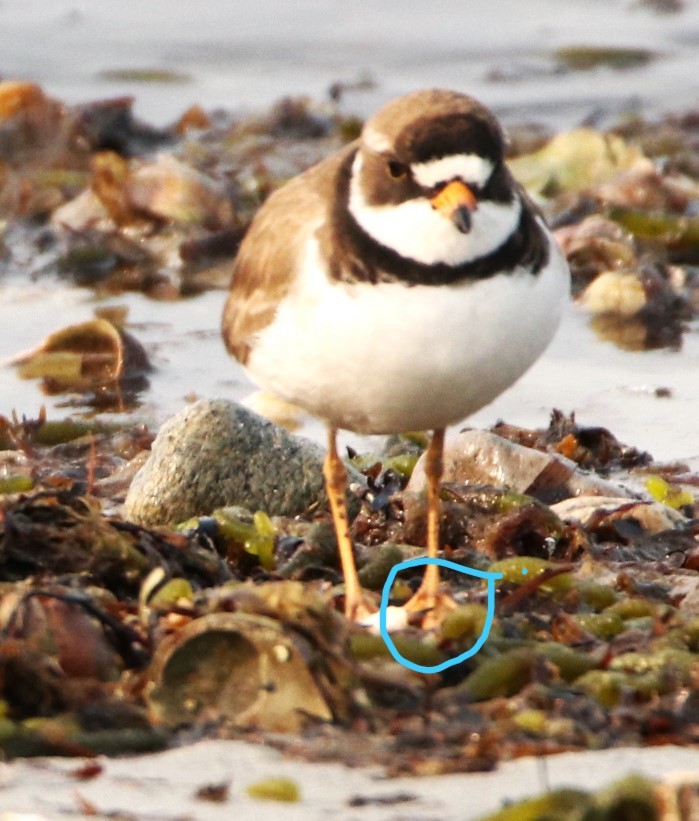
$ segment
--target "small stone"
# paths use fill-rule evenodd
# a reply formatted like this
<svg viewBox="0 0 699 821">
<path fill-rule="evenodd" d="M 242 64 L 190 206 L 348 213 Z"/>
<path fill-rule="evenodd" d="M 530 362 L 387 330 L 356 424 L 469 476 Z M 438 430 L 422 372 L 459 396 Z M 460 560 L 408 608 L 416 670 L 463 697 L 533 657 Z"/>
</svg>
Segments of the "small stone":
<svg viewBox="0 0 699 821">
<path fill-rule="evenodd" d="M 125 512 L 128 518 L 143 525 L 174 524 L 195 516 L 208 514 L 216 508 L 239 504 L 251 510 L 263 510 L 269 515 L 296 516 L 317 502 L 326 503 L 322 470 L 324 449 L 309 440 L 297 437 L 239 405 L 222 399 L 202 400 L 186 408 L 165 423 L 153 443 L 151 455 L 134 479 L 127 494 Z"/>
<path fill-rule="evenodd" d="M 635 273 L 616 271 L 605 271 L 595 278 L 585 290 L 582 296 L 582 304 L 591 314 L 615 314 L 625 317 L 632 317 L 639 313 L 647 304 L 647 297 L 643 284 Z"/>
<path fill-rule="evenodd" d="M 156 218 L 181 224 L 203 224 L 212 228 L 231 224 L 233 217 L 231 206 L 226 198 L 224 189 L 218 182 L 170 156 L 162 155 L 151 161 L 131 163 L 125 185 L 125 194 L 130 206 L 136 213 L 144 212 Z"/>
<path fill-rule="evenodd" d="M 0 120 L 4 120 L 14 116 L 19 112 L 45 105 L 47 100 L 41 88 L 34 83 L 23 81 L 1 81 L 0 86 Z"/>
<path fill-rule="evenodd" d="M 600 519 L 603 514 L 609 521 L 628 518 L 638 522 L 645 531 L 652 534 L 681 527 L 687 523 L 687 519 L 679 512 L 658 501 L 632 500 L 627 497 L 614 497 L 581 495 L 558 502 L 550 507 L 561 519 L 575 521 L 586 527 L 595 519 Z"/>
<path fill-rule="evenodd" d="M 573 461 L 559 454 L 546 453 L 514 443 L 487 431 L 463 430 L 455 437 L 448 439 L 445 444 L 443 481 L 474 484 L 488 484 L 547 499 L 552 495 L 562 498 L 582 494 L 624 496 L 626 491 L 610 482 L 583 470 Z M 420 492 L 426 487 L 425 460 L 424 454 L 417 462 L 407 487 L 409 491 Z"/>
</svg>

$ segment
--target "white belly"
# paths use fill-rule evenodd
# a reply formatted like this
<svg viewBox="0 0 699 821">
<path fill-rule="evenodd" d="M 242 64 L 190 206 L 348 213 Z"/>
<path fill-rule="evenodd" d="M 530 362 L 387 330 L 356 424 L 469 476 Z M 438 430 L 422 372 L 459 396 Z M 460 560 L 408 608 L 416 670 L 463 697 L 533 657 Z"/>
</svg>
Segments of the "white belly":
<svg viewBox="0 0 699 821">
<path fill-rule="evenodd" d="M 247 365 L 252 378 L 262 386 L 336 426 L 363 433 L 388 433 L 439 428 L 457 422 L 491 401 L 522 375 L 546 348 L 556 329 L 570 288 L 567 265 L 553 240 L 548 267 L 534 276 L 521 270 L 455 286 L 409 286 L 398 283 L 363 284 L 330 283 L 320 269 L 317 248 L 313 248 L 297 287 L 281 305 L 273 323 L 260 333 Z"/>
</svg>

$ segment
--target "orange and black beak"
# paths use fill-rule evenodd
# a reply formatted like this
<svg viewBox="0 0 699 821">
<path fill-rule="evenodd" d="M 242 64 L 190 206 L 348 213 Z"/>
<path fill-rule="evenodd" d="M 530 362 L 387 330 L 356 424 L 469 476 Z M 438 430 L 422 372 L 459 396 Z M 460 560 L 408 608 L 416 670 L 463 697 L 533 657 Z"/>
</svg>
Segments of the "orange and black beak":
<svg viewBox="0 0 699 821">
<path fill-rule="evenodd" d="M 451 220 L 461 233 L 469 233 L 472 222 L 471 214 L 477 207 L 477 201 L 473 192 L 466 184 L 459 180 L 454 180 L 441 189 L 431 200 L 432 207 L 445 217 Z"/>
</svg>

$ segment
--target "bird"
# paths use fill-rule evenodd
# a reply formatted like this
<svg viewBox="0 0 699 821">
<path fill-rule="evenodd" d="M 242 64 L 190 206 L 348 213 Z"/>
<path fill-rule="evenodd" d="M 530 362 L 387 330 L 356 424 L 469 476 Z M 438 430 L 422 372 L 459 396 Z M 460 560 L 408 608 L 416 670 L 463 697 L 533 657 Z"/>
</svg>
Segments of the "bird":
<svg viewBox="0 0 699 821">
<path fill-rule="evenodd" d="M 344 610 L 347 619 L 361 622 L 376 610 L 361 588 L 353 554 L 345 495 L 348 474 L 337 448 L 338 429 L 376 435 L 430 430 L 425 462 L 427 493 L 427 556 L 434 560 L 439 554 L 440 498 L 445 430 L 487 404 L 515 382 L 539 357 L 555 334 L 570 291 L 568 263 L 541 215 L 505 163 L 506 135 L 495 115 L 476 99 L 456 91 L 436 88 L 413 91 L 387 103 L 364 123 L 358 139 L 282 185 L 260 207 L 238 249 L 221 324 L 225 346 L 260 387 L 325 421 L 328 443 L 323 470 L 345 585 Z M 455 604 L 441 588 L 438 565 L 429 562 L 418 590 L 404 606 L 408 613 L 431 614 L 438 619 Z"/>
</svg>

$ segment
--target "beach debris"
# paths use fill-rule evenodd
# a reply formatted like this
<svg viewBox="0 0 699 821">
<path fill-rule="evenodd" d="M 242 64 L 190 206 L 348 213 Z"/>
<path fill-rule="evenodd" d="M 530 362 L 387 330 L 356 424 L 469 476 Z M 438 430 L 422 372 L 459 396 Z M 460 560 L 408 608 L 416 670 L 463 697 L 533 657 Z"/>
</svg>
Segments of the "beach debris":
<svg viewBox="0 0 699 821">
<path fill-rule="evenodd" d="M 406 618 L 390 622 L 391 638 L 401 657 L 430 668 L 463 655 L 490 629 L 481 650 L 432 676 L 404 667 L 375 631 L 348 624 L 341 615 L 343 591 L 322 489 L 322 449 L 294 438 L 239 406 L 217 400 L 191 405 L 155 435 L 132 417 L 110 425 L 102 419 L 0 416 L 0 746 L 3 756 L 118 754 L 179 744 L 208 735 L 261 740 L 298 757 L 380 766 L 388 776 L 488 770 L 504 759 L 569 750 L 667 743 L 698 744 L 699 606 L 698 479 L 690 465 L 660 465 L 601 426 L 585 426 L 557 410 L 543 430 L 499 423 L 487 431 L 456 435 L 442 497 L 441 538 L 445 558 L 459 568 L 498 572 L 492 623 L 488 622 L 488 591 L 480 579 L 445 567 L 444 580 L 459 604 L 434 630 L 421 630 Z M 15 277 L 59 277 L 101 296 L 127 289 L 168 300 L 226 286 L 232 257 L 253 213 L 274 188 L 356 136 L 359 121 L 302 100 L 286 100 L 258 118 L 191 109 L 169 128 L 152 128 L 136 121 L 128 97 L 71 107 L 55 100 L 34 83 L 0 82 L 0 265 Z M 699 309 L 696 223 L 699 171 L 696 111 L 650 120 L 631 115 L 609 130 L 587 128 L 552 137 L 546 128 L 521 129 L 509 161 L 554 225 L 573 271 L 573 293 L 598 331 L 627 349 L 678 348 Z M 419 433 L 394 438 L 370 454 L 349 452 L 351 535 L 367 597 L 378 606 L 394 565 L 424 556 L 426 521 L 421 462 L 426 437 Z M 148 357 L 136 354 L 124 316 L 100 314 L 86 324 L 54 333 L 21 365 L 95 408 L 129 409 L 124 393 L 131 377 L 145 390 Z M 406 568 L 387 591 L 389 616 L 413 593 L 421 574 Z M 616 817 L 617 797 L 565 796 Z M 560 796 L 554 792 L 542 811 L 552 814 Z M 285 421 L 294 424 L 295 410 L 282 408 Z"/>
<path fill-rule="evenodd" d="M 121 325 L 125 316 L 112 313 L 86 322 L 68 326 L 51 334 L 34 350 L 14 357 L 11 363 L 17 366 L 20 377 L 26 379 L 41 379 L 44 391 L 49 394 L 68 393 L 85 394 L 85 403 L 98 405 L 103 409 L 113 408 L 119 410 L 148 385 L 147 373 L 152 369 L 144 347 Z"/>
<path fill-rule="evenodd" d="M 658 58 L 658 54 L 648 49 L 611 46 L 574 45 L 558 48 L 554 53 L 555 59 L 567 69 L 573 71 L 588 71 L 601 68 L 610 68 L 616 70 L 622 70 L 635 68 L 646 65 Z"/>
</svg>

